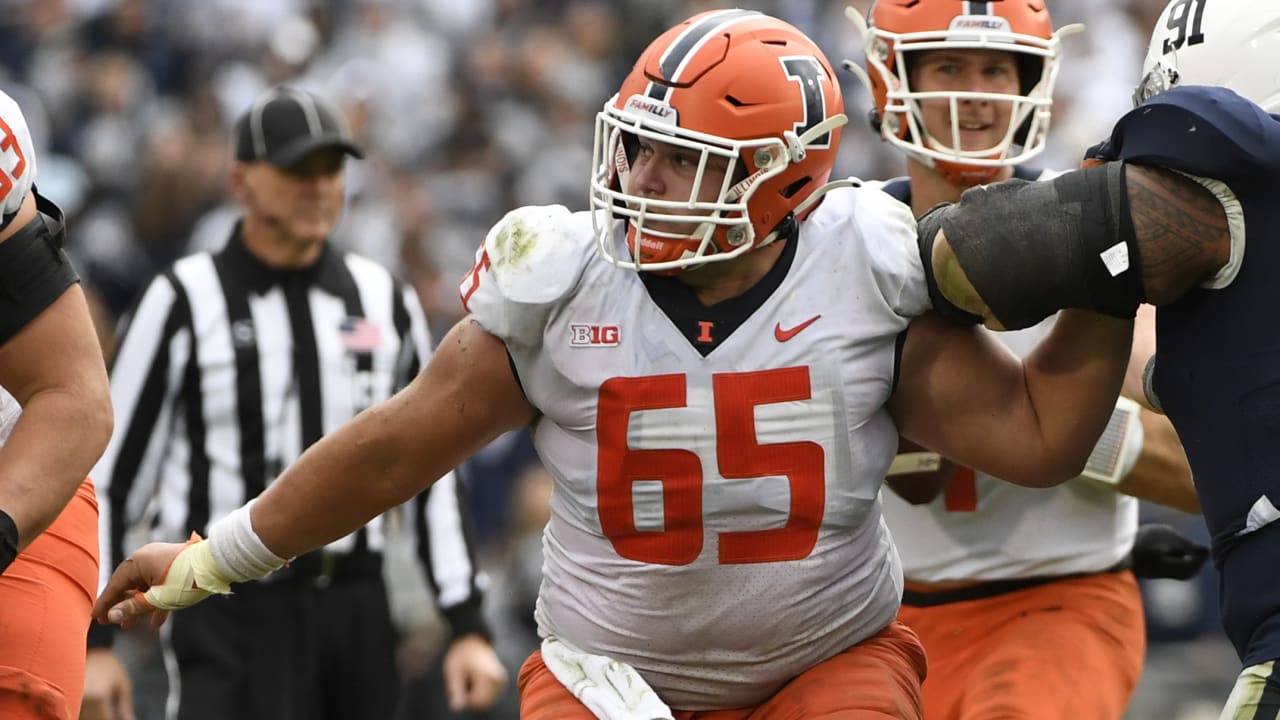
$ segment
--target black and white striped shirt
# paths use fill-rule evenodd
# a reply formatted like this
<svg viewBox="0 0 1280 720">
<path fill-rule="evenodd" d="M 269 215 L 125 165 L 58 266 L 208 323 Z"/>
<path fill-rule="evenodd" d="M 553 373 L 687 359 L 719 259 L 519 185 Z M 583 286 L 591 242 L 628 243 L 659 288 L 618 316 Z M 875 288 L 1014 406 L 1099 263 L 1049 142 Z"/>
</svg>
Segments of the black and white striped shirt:
<svg viewBox="0 0 1280 720">
<path fill-rule="evenodd" d="M 142 523 L 150 540 L 183 541 L 194 531 L 206 536 L 209 525 L 257 495 L 310 444 L 407 384 L 430 354 L 429 332 L 415 292 L 371 260 L 327 247 L 318 263 L 306 270 L 284 271 L 268 268 L 244 247 L 237 227 L 223 251 L 186 256 L 151 282 L 121 333 L 110 373 L 116 432 L 92 474 L 99 494 L 103 583 L 125 555 L 125 532 Z M 456 479 L 452 472 L 403 509 L 403 532 L 408 532 L 455 633 L 479 631 L 482 576 L 477 569 Z M 388 513 L 325 549 L 338 554 L 379 553 L 388 542 Z"/>
</svg>

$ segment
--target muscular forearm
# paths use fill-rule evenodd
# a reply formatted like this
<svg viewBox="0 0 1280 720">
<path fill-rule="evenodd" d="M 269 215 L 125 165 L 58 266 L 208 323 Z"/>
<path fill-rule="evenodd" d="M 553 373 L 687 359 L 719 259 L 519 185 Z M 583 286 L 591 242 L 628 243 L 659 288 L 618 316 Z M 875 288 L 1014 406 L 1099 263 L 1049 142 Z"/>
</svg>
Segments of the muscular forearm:
<svg viewBox="0 0 1280 720">
<path fill-rule="evenodd" d="M 19 531 L 21 550 L 52 524 L 91 469 L 107 443 L 111 429 L 111 406 L 101 397 L 79 389 L 43 391 L 31 397 L 8 440 L 0 451 L 0 507 L 14 519 Z"/>
<path fill-rule="evenodd" d="M 502 433 L 528 424 L 536 416 L 514 379 L 504 344 L 465 319 L 442 340 L 438 351 L 426 369 L 407 388 L 385 402 L 367 410 L 345 426 L 316 443 L 261 495 L 253 510 L 252 525 L 264 544 L 278 556 L 287 559 L 350 533 L 380 513 L 408 500 Z"/>
<path fill-rule="evenodd" d="M 1186 456 L 1175 430 L 1167 418 L 1144 409 L 1140 414 L 1144 440 L 1141 454 L 1132 471 L 1116 484 L 1116 491 L 1187 512 L 1198 513 L 1200 508 Z"/>
<path fill-rule="evenodd" d="M 1047 464 L 1038 472 L 1023 473 L 1024 484 L 1056 484 L 1079 474 L 1110 416 L 1120 389 L 1132 339 L 1132 322 L 1085 311 L 1069 310 L 1061 312 L 1050 334 L 1025 361 L 1026 383 L 1041 446 L 1041 455 Z M 1080 388 L 1092 388 L 1097 392 L 1082 392 Z M 1009 476 L 1010 480 L 1021 482 L 1017 477 Z"/>
<path fill-rule="evenodd" d="M 0 508 L 15 520 L 22 549 L 53 522 L 107 445 L 113 425 L 109 380 L 81 287 L 73 285 L 0 348 L 0 383 L 24 409 L 0 452 Z"/>
<path fill-rule="evenodd" d="M 387 509 L 403 503 L 443 475 L 465 456 L 427 459 L 414 466 L 413 439 L 407 435 L 396 416 L 395 405 L 406 401 L 395 397 L 387 403 L 371 408 L 337 431 L 325 437 L 310 448 L 261 495 L 253 508 L 253 527 L 267 547 L 281 557 L 290 558 L 351 533 Z"/>
</svg>

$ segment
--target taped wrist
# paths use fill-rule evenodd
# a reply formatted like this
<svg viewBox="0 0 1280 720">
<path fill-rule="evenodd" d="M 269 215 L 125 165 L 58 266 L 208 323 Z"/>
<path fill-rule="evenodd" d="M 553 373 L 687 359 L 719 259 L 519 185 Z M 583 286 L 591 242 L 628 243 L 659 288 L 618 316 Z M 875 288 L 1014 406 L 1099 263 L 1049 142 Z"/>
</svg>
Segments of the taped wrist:
<svg viewBox="0 0 1280 720">
<path fill-rule="evenodd" d="M 1068 173 L 1049 181 L 1010 180 L 966 190 L 959 203 L 944 207 L 921 218 L 920 234 L 933 236 L 942 229 L 968 279 L 993 314 L 1007 330 L 1028 327 L 1064 308 L 1083 308 L 1118 317 L 1133 318 L 1143 296 L 1137 240 L 1129 210 L 1123 163 L 1110 163 Z"/>
<path fill-rule="evenodd" d="M 11 517 L 4 511 L 0 509 L 0 573 L 1 575 L 16 558 L 18 553 L 19 536 L 16 524 Z"/>
<path fill-rule="evenodd" d="M 0 344 L 7 341 L 53 302 L 79 278 L 62 248 L 65 233 L 62 213 L 58 206 L 37 193 L 36 197 L 37 215 L 20 230 L 0 243 Z"/>
<path fill-rule="evenodd" d="M 165 610 L 179 610 L 198 603 L 212 594 L 230 594 L 230 581 L 219 569 L 210 552 L 210 543 L 193 533 L 186 546 L 180 550 L 171 563 L 162 581 L 151 586 L 143 595 L 144 599 L 156 609 Z"/>
<path fill-rule="evenodd" d="M 286 564 L 286 560 L 277 556 L 268 549 L 253 529 L 250 514 L 256 499 L 232 512 L 211 527 L 209 541 L 210 551 L 220 570 L 231 582 L 244 582 L 262 578 Z"/>
</svg>

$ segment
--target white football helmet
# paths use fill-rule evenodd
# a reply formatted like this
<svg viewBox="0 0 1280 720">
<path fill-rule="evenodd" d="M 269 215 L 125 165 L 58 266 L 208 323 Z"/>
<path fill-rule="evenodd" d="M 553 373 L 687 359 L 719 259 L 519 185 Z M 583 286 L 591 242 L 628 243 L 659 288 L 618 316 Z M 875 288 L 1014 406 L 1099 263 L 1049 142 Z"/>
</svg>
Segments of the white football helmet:
<svg viewBox="0 0 1280 720">
<path fill-rule="evenodd" d="M 1177 85 L 1206 85 L 1227 87 L 1272 113 L 1280 113 L 1280 73 L 1276 68 L 1280 61 L 1280 3 L 1275 0 L 1172 0 L 1165 8 L 1155 25 L 1144 64 L 1141 81 L 1134 93 L 1134 102 L 1138 104 Z"/>
</svg>

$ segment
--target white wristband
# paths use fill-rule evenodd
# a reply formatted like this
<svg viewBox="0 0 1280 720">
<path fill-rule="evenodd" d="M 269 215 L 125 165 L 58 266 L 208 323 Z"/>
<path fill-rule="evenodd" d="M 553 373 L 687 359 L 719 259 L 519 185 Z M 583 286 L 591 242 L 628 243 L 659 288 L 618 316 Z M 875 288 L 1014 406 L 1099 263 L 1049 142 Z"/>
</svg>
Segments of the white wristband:
<svg viewBox="0 0 1280 720">
<path fill-rule="evenodd" d="M 211 554 L 221 573 L 232 582 L 244 582 L 262 578 L 286 564 L 286 560 L 278 557 L 266 547 L 253 529 L 249 512 L 256 499 L 235 510 L 210 527 L 208 540 Z"/>
<path fill-rule="evenodd" d="M 1118 400 L 1109 422 L 1088 460 L 1084 471 L 1080 477 L 1113 487 L 1132 471 L 1140 456 L 1144 443 L 1144 433 L 1140 418 L 1141 406 L 1129 398 L 1121 396 Z"/>
</svg>

